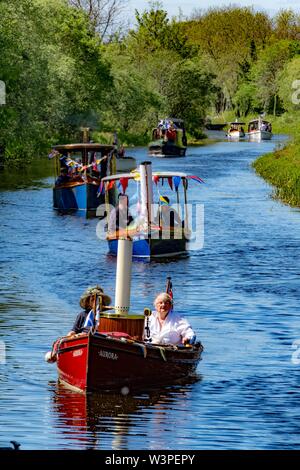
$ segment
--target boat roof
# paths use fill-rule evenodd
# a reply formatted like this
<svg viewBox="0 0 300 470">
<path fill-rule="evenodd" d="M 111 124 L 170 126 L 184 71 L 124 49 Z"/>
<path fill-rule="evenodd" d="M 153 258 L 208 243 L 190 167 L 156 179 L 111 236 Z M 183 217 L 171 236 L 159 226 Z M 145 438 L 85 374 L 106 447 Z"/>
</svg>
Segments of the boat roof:
<svg viewBox="0 0 300 470">
<path fill-rule="evenodd" d="M 78 150 L 109 150 L 109 151 L 114 149 L 115 147 L 114 145 L 95 143 L 74 143 L 70 144 L 55 145 L 52 148 L 58 151 L 63 150 L 75 151 Z"/>
<path fill-rule="evenodd" d="M 107 181 L 118 180 L 122 178 L 134 179 L 137 175 L 136 171 L 131 173 L 120 173 L 102 178 L 103 182 Z M 167 172 L 152 172 L 153 177 L 154 176 L 158 176 L 164 178 L 173 177 L 177 176 L 181 178 L 187 178 L 189 174 L 178 172 L 171 172 L 165 171 Z"/>
<path fill-rule="evenodd" d="M 235 122 L 231 122 L 228 124 L 233 125 L 245 125 L 245 122 L 241 122 L 233 121 Z"/>
<path fill-rule="evenodd" d="M 249 125 L 251 123 L 259 122 L 260 121 L 264 123 L 270 123 L 270 121 L 265 120 L 261 118 L 260 119 L 256 119 L 249 121 Z"/>
</svg>

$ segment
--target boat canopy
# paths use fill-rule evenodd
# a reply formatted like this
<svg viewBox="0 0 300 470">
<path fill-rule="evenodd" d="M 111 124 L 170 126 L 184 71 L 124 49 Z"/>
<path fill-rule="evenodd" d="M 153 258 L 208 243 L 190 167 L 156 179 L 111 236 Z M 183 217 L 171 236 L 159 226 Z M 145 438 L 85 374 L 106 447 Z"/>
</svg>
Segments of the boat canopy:
<svg viewBox="0 0 300 470">
<path fill-rule="evenodd" d="M 255 123 L 262 122 L 260 123 L 270 124 L 270 121 L 269 121 L 262 119 L 255 119 L 250 121 L 249 120 L 249 124 L 253 124 Z"/>
<path fill-rule="evenodd" d="M 239 122 L 235 121 L 233 122 L 229 122 L 228 125 L 245 125 L 245 122 Z"/>
<path fill-rule="evenodd" d="M 135 179 L 139 172 L 133 172 L 131 173 L 126 173 L 114 175 L 109 176 L 102 178 L 102 182 L 117 180 L 124 178 L 131 179 Z M 152 176 L 157 176 L 161 178 L 167 178 L 174 177 L 187 178 L 189 175 L 185 173 L 177 172 L 169 172 L 165 171 L 167 172 L 154 172 L 153 171 Z"/>
<path fill-rule="evenodd" d="M 73 144 L 56 145 L 52 147 L 52 148 L 58 151 L 62 151 L 66 150 L 71 151 L 84 151 L 82 150 L 91 151 L 111 151 L 115 149 L 115 146 L 106 144 L 92 143 L 75 143 Z"/>
</svg>

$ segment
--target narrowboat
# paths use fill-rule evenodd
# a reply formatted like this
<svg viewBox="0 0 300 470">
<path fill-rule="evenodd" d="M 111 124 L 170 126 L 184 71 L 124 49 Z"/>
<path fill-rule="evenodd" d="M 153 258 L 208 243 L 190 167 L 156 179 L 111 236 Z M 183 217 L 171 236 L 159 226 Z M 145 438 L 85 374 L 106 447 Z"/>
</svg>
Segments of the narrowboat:
<svg viewBox="0 0 300 470">
<path fill-rule="evenodd" d="M 247 136 L 250 141 L 254 141 L 269 140 L 272 138 L 272 126 L 270 122 L 265 120 L 260 117 L 257 119 L 253 120 L 249 122 Z"/>
<path fill-rule="evenodd" d="M 243 126 L 246 124 L 243 122 L 234 121 L 234 122 L 229 123 L 229 127 L 227 131 L 227 136 L 228 140 L 232 140 L 235 141 L 246 138 L 245 137 L 245 133 L 244 128 Z"/>
<path fill-rule="evenodd" d="M 54 159 L 55 167 L 55 183 L 53 189 L 53 208 L 62 213 L 68 213 L 77 212 L 88 217 L 96 215 L 97 207 L 102 203 L 104 199 L 99 193 L 99 186 L 102 177 L 116 173 L 116 163 L 115 146 L 88 142 L 75 144 L 57 145 L 53 147 L 50 157 Z"/>
<path fill-rule="evenodd" d="M 168 118 L 160 121 L 156 128 L 153 129 L 152 134 L 152 140 L 148 146 L 148 152 L 150 156 L 161 157 L 182 157 L 186 155 L 187 145 L 187 138 L 183 120 L 174 118 Z"/>
<path fill-rule="evenodd" d="M 189 178 L 195 179 L 199 182 L 204 182 L 199 178 L 179 172 L 152 172 L 151 162 L 142 162 L 138 171 L 110 176 L 102 178 L 102 191 L 105 195 L 106 205 L 98 212 L 100 216 L 107 215 L 107 229 L 106 238 L 109 249 L 108 254 L 117 256 L 118 240 L 120 232 L 124 231 L 133 238 L 133 257 L 148 260 L 165 257 L 170 258 L 188 256 L 188 245 L 190 234 L 188 203 L 187 195 Z M 118 201 L 114 207 L 109 201 Z"/>
</svg>

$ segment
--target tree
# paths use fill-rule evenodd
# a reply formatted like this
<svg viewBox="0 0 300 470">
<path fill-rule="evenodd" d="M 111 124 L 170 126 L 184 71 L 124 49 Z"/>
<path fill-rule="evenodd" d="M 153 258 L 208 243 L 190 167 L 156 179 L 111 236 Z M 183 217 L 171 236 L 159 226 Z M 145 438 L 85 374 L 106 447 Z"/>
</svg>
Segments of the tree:
<svg viewBox="0 0 300 470">
<path fill-rule="evenodd" d="M 150 2 L 151 7 L 150 11 L 144 11 L 143 13 L 135 12 L 137 24 L 137 29 L 129 32 L 129 45 L 134 56 L 138 55 L 141 59 L 145 56 L 164 50 L 172 51 L 177 53 L 179 57 L 184 58 L 190 57 L 196 53 L 195 47 L 188 45 L 188 39 L 186 34 L 179 23 L 174 20 L 170 22 L 167 16 L 167 12 L 162 9 L 160 2 Z"/>
<path fill-rule="evenodd" d="M 23 160 L 41 152 L 45 152 L 51 141 L 61 138 L 69 139 L 75 135 L 80 125 L 84 124 L 86 120 L 98 114 L 98 110 L 108 88 L 110 80 L 109 67 L 102 61 L 100 40 L 93 33 L 86 15 L 73 9 L 63 0 L 3 0 L 0 4 L 1 23 L 0 28 L 0 44 L 3 52 L 0 57 L 1 80 L 5 81 L 7 94 L 6 105 L 0 108 L 1 133 L 0 144 L 5 150 L 6 158 L 19 158 Z"/>
<path fill-rule="evenodd" d="M 295 40 L 300 39 L 300 14 L 297 15 L 293 10 L 289 9 L 287 10 L 282 10 L 278 13 L 274 19 L 274 30 L 275 34 L 278 39 L 286 39 Z"/>
<path fill-rule="evenodd" d="M 88 16 L 94 31 L 98 32 L 102 40 L 114 35 L 115 32 L 120 28 L 123 23 L 121 17 L 126 1 L 124 0 L 69 0 L 69 3 L 74 7 L 85 11 Z"/>
<path fill-rule="evenodd" d="M 287 40 L 282 40 L 273 43 L 266 48 L 260 51 L 257 62 L 253 67 L 252 72 L 252 77 L 256 87 L 256 96 L 262 107 L 265 112 L 270 112 L 271 110 L 275 116 L 278 108 L 279 76 L 285 65 L 290 60 L 292 53 L 291 42 Z"/>
<path fill-rule="evenodd" d="M 178 62 L 168 77 L 169 82 L 165 92 L 167 100 L 166 100 L 169 116 L 178 117 L 185 120 L 186 127 L 192 134 L 197 132 L 203 125 L 208 108 L 212 101 L 213 94 L 216 90 L 213 84 L 213 76 L 205 71 L 200 62 L 189 60 L 188 61 Z"/>
<path fill-rule="evenodd" d="M 285 110 L 290 112 L 299 111 L 300 109 L 300 56 L 294 58 L 289 62 L 285 66 L 282 71 L 279 77 L 278 95 L 282 101 Z"/>
<path fill-rule="evenodd" d="M 189 43 L 198 45 L 202 54 L 206 57 L 207 64 L 212 73 L 216 74 L 216 83 L 222 91 L 220 97 L 223 103 L 223 107 L 222 111 L 227 107 L 231 105 L 234 95 L 241 81 L 247 74 L 256 58 L 257 51 L 265 46 L 272 34 L 272 26 L 270 18 L 264 13 L 260 12 L 255 12 L 250 8 L 244 8 L 233 6 L 228 7 L 213 8 L 203 12 L 196 12 L 192 19 L 185 23 L 185 30 L 189 38 Z"/>
</svg>

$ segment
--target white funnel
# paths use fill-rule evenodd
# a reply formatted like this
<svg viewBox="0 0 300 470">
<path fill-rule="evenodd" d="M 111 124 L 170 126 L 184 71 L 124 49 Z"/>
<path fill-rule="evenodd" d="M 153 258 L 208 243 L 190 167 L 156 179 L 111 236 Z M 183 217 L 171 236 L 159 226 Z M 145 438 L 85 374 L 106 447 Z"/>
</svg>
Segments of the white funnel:
<svg viewBox="0 0 300 470">
<path fill-rule="evenodd" d="M 132 246 L 133 242 L 129 239 L 118 239 L 117 264 L 116 277 L 115 300 L 115 314 L 128 314 L 130 306 L 131 273 L 132 261 Z"/>
<path fill-rule="evenodd" d="M 148 227 L 153 219 L 152 209 L 153 199 L 153 195 L 152 172 L 152 166 L 151 162 L 142 162 L 140 165 L 140 173 L 141 195 L 141 212 L 143 217 L 147 223 Z"/>
</svg>

